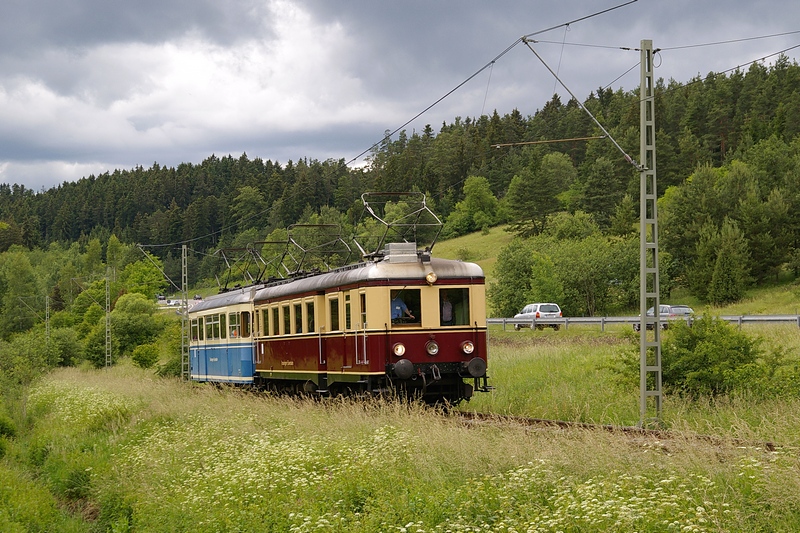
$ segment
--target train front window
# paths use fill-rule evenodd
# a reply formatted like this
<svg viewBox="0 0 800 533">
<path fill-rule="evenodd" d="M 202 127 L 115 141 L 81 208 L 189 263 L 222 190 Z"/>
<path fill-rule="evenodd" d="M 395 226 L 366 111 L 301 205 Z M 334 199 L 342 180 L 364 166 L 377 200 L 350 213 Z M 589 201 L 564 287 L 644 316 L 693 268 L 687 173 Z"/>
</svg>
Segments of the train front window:
<svg viewBox="0 0 800 533">
<path fill-rule="evenodd" d="M 461 326 L 470 324 L 469 288 L 448 288 L 439 290 L 439 299 L 440 321 L 440 326 Z"/>
<path fill-rule="evenodd" d="M 421 311 L 421 298 L 419 289 L 403 289 L 401 290 L 391 290 L 390 297 L 390 304 L 391 320 L 393 325 L 418 324 L 422 322 Z"/>
</svg>

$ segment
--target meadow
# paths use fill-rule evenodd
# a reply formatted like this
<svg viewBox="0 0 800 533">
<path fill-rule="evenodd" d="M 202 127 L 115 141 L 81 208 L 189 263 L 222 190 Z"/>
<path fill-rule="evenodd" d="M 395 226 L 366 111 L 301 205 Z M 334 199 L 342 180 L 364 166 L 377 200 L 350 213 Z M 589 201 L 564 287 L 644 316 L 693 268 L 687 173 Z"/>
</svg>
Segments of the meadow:
<svg viewBox="0 0 800 533">
<path fill-rule="evenodd" d="M 123 365 L 106 370 L 59 369 L 30 387 L 13 412 L 18 435 L 5 438 L 5 456 L 0 462 L 0 531 L 221 532 L 310 531 L 433 533 L 457 532 L 622 531 L 795 531 L 800 529 L 800 414 L 798 399 L 760 400 L 739 395 L 700 401 L 666 397 L 663 422 L 668 432 L 659 437 L 573 428 L 525 427 L 499 421 L 467 422 L 440 410 L 388 401 L 310 400 L 279 397 L 163 379 L 131 366 Z M 567 331 L 491 331 L 491 376 L 495 391 L 477 395 L 459 409 L 607 424 L 633 425 L 638 418 L 638 389 L 616 378 L 609 369 L 615 358 L 635 348 L 628 329 L 571 328 Z M 800 333 L 794 325 L 754 331 L 798 353 Z"/>
</svg>

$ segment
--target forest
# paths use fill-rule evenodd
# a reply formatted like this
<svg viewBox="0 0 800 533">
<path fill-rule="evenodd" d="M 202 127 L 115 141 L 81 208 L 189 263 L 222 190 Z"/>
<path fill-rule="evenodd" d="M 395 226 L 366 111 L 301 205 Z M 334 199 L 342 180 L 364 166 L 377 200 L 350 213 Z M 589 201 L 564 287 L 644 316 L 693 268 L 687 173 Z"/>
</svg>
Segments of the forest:
<svg viewBox="0 0 800 533">
<path fill-rule="evenodd" d="M 600 137 L 601 131 L 574 100 L 565 103 L 556 95 L 529 116 L 518 110 L 444 122 L 436 133 L 429 124 L 422 132 L 386 137 L 371 150 L 367 166 L 350 169 L 343 160 L 301 160 L 282 163 L 241 153 L 240 157 L 211 155 L 200 163 L 118 169 L 38 192 L 21 185 L 0 184 L 0 337 L 5 340 L 42 322 L 47 310 L 59 324 L 76 328 L 83 343 L 103 318 L 92 309 L 104 298 L 104 278 L 111 271 L 111 300 L 135 291 L 152 300 L 157 292 L 173 290 L 158 270 L 162 266 L 170 280 L 180 280 L 180 244 L 189 244 L 189 286 L 214 286 L 219 262 L 215 250 L 286 237 L 285 228 L 294 223 L 339 224 L 347 236 L 359 232 L 362 193 L 369 191 L 422 191 L 444 224 L 440 240 L 502 225 L 519 237 L 499 253 L 489 292 L 492 316 L 510 316 L 527 300 L 562 300 L 565 314 L 586 315 L 635 310 L 638 296 L 638 172 L 608 139 L 557 140 Z M 800 66 L 782 55 L 773 65 L 754 63 L 745 70 L 699 76 L 687 82 L 657 80 L 656 91 L 656 155 L 659 196 L 659 231 L 663 294 L 681 286 L 704 302 L 723 303 L 738 300 L 748 287 L 799 273 L 800 252 Z M 598 88 L 582 102 L 628 154 L 639 156 L 639 90 Z"/>
</svg>

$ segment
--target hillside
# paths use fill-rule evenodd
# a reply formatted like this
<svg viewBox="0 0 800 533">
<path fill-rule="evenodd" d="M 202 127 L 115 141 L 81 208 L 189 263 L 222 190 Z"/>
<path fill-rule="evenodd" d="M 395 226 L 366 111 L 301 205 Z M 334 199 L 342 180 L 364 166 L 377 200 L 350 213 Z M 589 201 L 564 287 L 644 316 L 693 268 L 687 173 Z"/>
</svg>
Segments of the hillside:
<svg viewBox="0 0 800 533">
<path fill-rule="evenodd" d="M 709 312 L 716 315 L 749 315 L 800 314 L 800 284 L 792 277 L 787 274 L 772 282 L 763 285 L 750 288 L 743 299 L 735 303 L 722 306 L 715 306 L 702 302 L 683 288 L 677 288 L 662 303 L 686 304 L 691 306 L 698 312 Z M 476 232 L 456 238 L 440 241 L 435 244 L 433 252 L 438 257 L 474 262 L 483 268 L 488 285 L 494 281 L 493 270 L 499 251 L 513 240 L 514 235 L 507 230 L 507 225 L 492 228 L 487 232 Z M 630 309 L 630 315 L 638 314 L 638 309 Z"/>
<path fill-rule="evenodd" d="M 481 232 L 476 232 L 455 238 L 437 242 L 434 247 L 433 252 L 436 256 L 448 259 L 457 259 L 476 263 L 483 269 L 489 283 L 492 279 L 492 274 L 499 250 L 510 242 L 514 237 L 513 233 L 507 232 L 507 225 L 490 228 L 487 233 Z"/>
</svg>

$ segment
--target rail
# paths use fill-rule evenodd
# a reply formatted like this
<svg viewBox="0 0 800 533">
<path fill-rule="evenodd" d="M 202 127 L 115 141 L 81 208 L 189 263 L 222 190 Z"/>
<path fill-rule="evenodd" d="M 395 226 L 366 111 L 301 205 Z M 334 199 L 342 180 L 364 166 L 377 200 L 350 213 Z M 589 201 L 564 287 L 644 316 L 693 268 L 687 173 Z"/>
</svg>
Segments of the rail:
<svg viewBox="0 0 800 533">
<path fill-rule="evenodd" d="M 531 328 L 541 327 L 562 326 L 566 329 L 571 325 L 599 325 L 603 332 L 606 325 L 625 324 L 635 325 L 641 321 L 639 316 L 623 316 L 621 317 L 568 317 L 533 319 L 496 318 L 487 318 L 487 325 L 502 325 L 504 332 L 508 326 Z M 747 323 L 795 323 L 800 329 L 800 315 L 793 314 L 791 315 L 732 315 L 720 316 L 719 318 L 730 323 L 735 323 L 740 328 Z M 690 323 L 698 317 L 684 318 L 670 319 L 664 322 L 672 322 L 678 320 L 683 320 Z"/>
</svg>

